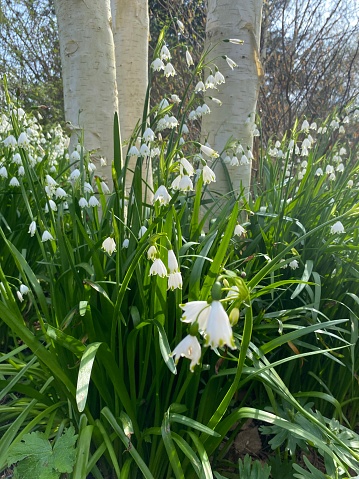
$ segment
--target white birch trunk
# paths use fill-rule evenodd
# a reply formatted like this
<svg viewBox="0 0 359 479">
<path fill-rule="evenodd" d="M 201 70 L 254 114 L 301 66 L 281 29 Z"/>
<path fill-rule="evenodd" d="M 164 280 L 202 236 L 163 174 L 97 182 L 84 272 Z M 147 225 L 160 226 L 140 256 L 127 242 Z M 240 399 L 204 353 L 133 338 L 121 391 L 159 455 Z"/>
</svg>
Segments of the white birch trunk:
<svg viewBox="0 0 359 479">
<path fill-rule="evenodd" d="M 116 74 L 114 44 L 111 28 L 110 7 L 110 0 L 55 0 L 55 6 L 58 24 L 64 92 L 65 116 L 66 120 L 74 126 L 72 140 L 84 130 L 84 142 L 86 150 L 94 150 L 93 159 L 98 160 L 101 156 L 107 159 L 107 166 L 102 167 L 97 160 L 97 173 L 108 181 L 111 188 L 112 182 L 111 166 L 113 159 L 113 118 L 118 106 L 117 97 Z"/>
<path fill-rule="evenodd" d="M 122 143 L 129 140 L 137 123 L 142 121 L 143 111 L 148 81 L 148 59 L 149 25 L 148 0 L 111 0 L 112 20 L 112 27 L 115 46 L 116 62 L 116 73 L 118 92 L 119 114 Z M 131 186 L 133 175 L 130 171 L 135 169 L 136 157 L 131 157 L 126 176 L 126 187 L 127 193 Z M 142 172 L 143 180 L 152 186 L 152 170 L 151 163 L 145 163 Z M 125 153 L 127 148 L 122 148 Z"/>
<path fill-rule="evenodd" d="M 239 66 L 232 71 L 224 58 L 217 58 L 214 62 L 225 77 L 225 84 L 219 85 L 219 94 L 214 89 L 207 92 L 222 101 L 222 107 L 208 100 L 208 104 L 211 109 L 211 114 L 203 116 L 202 125 L 202 137 L 208 141 L 211 147 L 221 152 L 230 137 L 240 141 L 245 151 L 253 146 L 253 131 L 254 117 L 259 89 L 263 73 L 259 59 L 258 47 L 260 38 L 262 0 L 208 0 L 208 8 L 206 32 L 206 49 L 215 46 L 207 59 L 226 55 Z M 215 165 L 216 181 L 209 186 L 212 194 L 218 193 L 222 195 L 232 191 L 238 196 L 243 188 L 248 198 L 251 173 L 251 162 L 245 166 L 232 166 L 226 165 L 232 182 L 229 186 L 221 161 Z M 223 39 L 239 39 L 244 41 L 243 45 L 222 42 Z"/>
</svg>

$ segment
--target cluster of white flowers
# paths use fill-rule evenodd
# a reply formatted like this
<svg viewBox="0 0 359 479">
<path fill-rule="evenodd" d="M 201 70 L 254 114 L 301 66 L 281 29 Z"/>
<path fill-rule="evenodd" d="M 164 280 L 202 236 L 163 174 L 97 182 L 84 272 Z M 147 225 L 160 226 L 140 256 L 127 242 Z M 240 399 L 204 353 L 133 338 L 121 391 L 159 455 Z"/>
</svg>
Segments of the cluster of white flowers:
<svg viewBox="0 0 359 479">
<path fill-rule="evenodd" d="M 164 72 L 165 77 L 173 76 L 177 74 L 173 66 L 169 61 L 171 59 L 171 55 L 169 50 L 165 44 L 160 51 L 160 56 L 155 59 L 151 64 L 151 68 L 155 71 L 159 71 L 163 70 Z"/>
<path fill-rule="evenodd" d="M 204 339 L 204 347 L 210 346 L 213 349 L 226 346 L 232 349 L 236 347 L 234 341 L 230 318 L 227 313 L 217 295 L 213 294 L 213 289 L 211 294 L 214 298 L 211 303 L 204 301 L 193 301 L 179 305 L 183 311 L 181 319 L 182 322 L 190 324 L 190 332 L 174 349 L 171 354 L 177 364 L 180 357 L 185 357 L 191 360 L 190 369 L 193 373 L 195 365 L 200 363 L 201 355 L 201 346 L 196 334 L 192 334 L 191 329 L 197 330 Z M 239 290 L 233 289 L 231 296 L 227 296 L 227 299 L 233 300 Z M 238 320 L 238 316 L 234 319 Z"/>
<path fill-rule="evenodd" d="M 153 262 L 151 266 L 149 274 L 152 276 L 156 275 L 163 278 L 167 276 L 168 282 L 168 289 L 172 290 L 177 289 L 182 289 L 182 275 L 180 271 L 178 262 L 175 254 L 173 250 L 171 249 L 168 250 L 167 259 L 167 269 L 163 262 L 158 256 L 158 252 L 155 245 L 151 245 L 148 250 L 147 255 L 148 259 L 152 260 Z"/>
</svg>

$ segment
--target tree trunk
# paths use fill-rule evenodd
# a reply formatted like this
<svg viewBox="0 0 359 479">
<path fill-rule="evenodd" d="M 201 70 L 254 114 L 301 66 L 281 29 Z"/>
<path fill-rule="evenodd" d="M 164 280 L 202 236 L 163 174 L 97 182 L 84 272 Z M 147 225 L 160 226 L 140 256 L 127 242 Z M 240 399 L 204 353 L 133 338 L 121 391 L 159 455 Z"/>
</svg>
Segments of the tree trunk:
<svg viewBox="0 0 359 479">
<path fill-rule="evenodd" d="M 258 46 L 260 42 L 260 35 L 262 4 L 262 0 L 208 0 L 208 8 L 206 32 L 206 48 L 214 47 L 207 59 L 215 58 L 214 62 L 225 77 L 225 83 L 219 86 L 219 92 L 210 89 L 206 92 L 222 101 L 222 107 L 208 100 L 212 114 L 203 116 L 202 125 L 202 137 L 208 141 L 211 147 L 221 152 L 230 137 L 240 141 L 245 152 L 253 147 L 253 129 L 258 93 L 263 74 L 259 58 Z M 222 162 L 217 162 L 214 169 L 216 174 L 217 182 L 211 184 L 210 190 L 212 195 L 218 194 L 222 195 L 233 191 L 237 197 L 243 189 L 248 197 L 251 172 L 251 159 L 247 165 L 232 166 L 226 165 L 231 183 L 229 185 Z M 226 55 L 239 66 L 231 70 L 225 59 L 220 57 Z M 225 39 L 239 39 L 245 42 L 241 45 L 221 42 Z M 227 155 L 224 151 L 223 158 Z M 234 152 L 229 152 L 231 157 Z M 238 155 L 239 161 L 242 155 Z"/>
<path fill-rule="evenodd" d="M 119 102 L 119 115 L 122 141 L 125 142 L 129 140 L 137 123 L 142 121 L 143 111 L 148 81 L 148 59 L 149 25 L 148 0 L 111 0 L 112 24 L 116 58 L 116 73 Z M 136 157 L 131 157 L 126 176 L 126 190 L 129 191 L 132 181 L 132 172 L 136 164 Z M 152 171 L 151 164 L 146 163 L 143 168 L 143 180 L 152 184 Z M 123 148 L 125 153 L 128 148 Z"/>
<path fill-rule="evenodd" d="M 59 30 L 59 35 L 64 92 L 65 117 L 73 132 L 72 142 L 84 131 L 84 143 L 87 150 L 94 150 L 93 157 L 96 161 L 103 156 L 107 161 L 107 166 L 103 166 L 97 161 L 97 172 L 112 184 L 111 166 L 113 158 L 113 124 L 114 114 L 118 107 L 116 79 L 115 54 L 110 19 L 110 0 L 93 1 L 83 0 L 55 0 L 55 6 Z"/>
</svg>

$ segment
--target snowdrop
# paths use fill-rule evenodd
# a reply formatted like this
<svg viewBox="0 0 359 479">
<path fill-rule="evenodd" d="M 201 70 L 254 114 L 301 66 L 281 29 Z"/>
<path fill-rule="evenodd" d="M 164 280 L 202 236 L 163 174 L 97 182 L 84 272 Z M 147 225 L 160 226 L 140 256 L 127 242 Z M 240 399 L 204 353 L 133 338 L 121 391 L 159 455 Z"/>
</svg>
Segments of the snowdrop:
<svg viewBox="0 0 359 479">
<path fill-rule="evenodd" d="M 84 182 L 84 192 L 87 193 L 92 193 L 94 192 L 92 187 L 90 183 L 86 182 Z"/>
<path fill-rule="evenodd" d="M 12 149 L 16 147 L 17 146 L 17 142 L 16 138 L 12 135 L 9 135 L 4 141 L 3 139 L 4 146 Z"/>
<path fill-rule="evenodd" d="M 174 103 L 178 103 L 177 104 L 181 102 L 181 100 L 178 95 L 174 94 L 171 95 L 171 99 Z"/>
<path fill-rule="evenodd" d="M 9 183 L 9 186 L 14 187 L 19 187 L 20 185 L 20 184 L 17 178 L 16 177 L 12 177 Z"/>
<path fill-rule="evenodd" d="M 203 153 L 207 156 L 213 158 L 218 158 L 219 156 L 218 152 L 214 150 L 208 146 L 204 145 L 200 145 L 200 148 Z"/>
<path fill-rule="evenodd" d="M 241 236 L 246 234 L 246 229 L 242 226 L 239 224 L 238 223 L 235 227 L 234 231 L 234 235 L 237 236 Z"/>
<path fill-rule="evenodd" d="M 69 178 L 70 181 L 75 181 L 79 178 L 81 174 L 79 168 L 78 170 L 77 168 L 73 170 L 70 175 Z"/>
<path fill-rule="evenodd" d="M 225 83 L 225 78 L 222 73 L 217 70 L 214 76 L 216 86 L 217 85 L 221 85 L 219 84 Z"/>
<path fill-rule="evenodd" d="M 67 197 L 67 193 L 66 192 L 63 188 L 59 187 L 58 187 L 55 192 L 55 197 L 58 198 L 62 199 L 66 197 Z"/>
<path fill-rule="evenodd" d="M 186 59 L 188 67 L 192 66 L 193 64 L 194 66 L 194 62 L 192 57 L 190 53 L 187 48 L 186 53 Z"/>
<path fill-rule="evenodd" d="M 230 325 L 229 318 L 221 302 L 217 300 L 213 300 L 209 307 L 210 310 L 208 316 L 207 323 L 205 331 L 205 345 L 214 348 L 222 347 L 226 345 L 232 349 L 236 349 L 235 348 L 232 329 Z"/>
<path fill-rule="evenodd" d="M 145 143 L 141 145 L 140 150 L 140 155 L 143 156 L 150 156 L 150 149 Z"/>
<path fill-rule="evenodd" d="M 127 156 L 139 156 L 140 154 L 139 150 L 138 149 L 135 145 L 132 145 L 127 154 Z"/>
<path fill-rule="evenodd" d="M 170 273 L 168 276 L 168 289 L 173 291 L 175 289 L 182 289 L 183 282 L 181 273 L 179 272 L 173 272 L 175 273 Z"/>
<path fill-rule="evenodd" d="M 25 170 L 23 166 L 21 166 L 23 165 L 19 166 L 18 171 L 18 176 L 24 176 L 25 174 Z"/>
<path fill-rule="evenodd" d="M 160 58 L 156 58 L 151 64 L 151 68 L 155 71 L 157 71 L 164 70 L 165 66 L 163 62 Z"/>
<path fill-rule="evenodd" d="M 0 177 L 4 178 L 8 178 L 8 174 L 7 170 L 5 166 L 2 166 L 0 169 Z"/>
<path fill-rule="evenodd" d="M 141 226 L 141 227 L 138 234 L 138 237 L 140 240 L 147 231 L 147 228 L 145 226 Z"/>
<path fill-rule="evenodd" d="M 171 76 L 175 76 L 176 74 L 176 72 L 172 64 L 168 62 L 164 69 L 164 75 L 167 77 Z"/>
<path fill-rule="evenodd" d="M 116 243 L 114 239 L 110 237 L 109 237 L 105 239 L 102 244 L 102 249 L 110 255 L 112 255 L 116 250 Z"/>
<path fill-rule="evenodd" d="M 143 135 L 143 140 L 147 143 L 151 141 L 154 141 L 155 137 L 155 134 L 152 129 L 148 127 L 145 131 Z"/>
<path fill-rule="evenodd" d="M 154 203 L 157 201 L 159 201 L 160 205 L 166 205 L 170 202 L 172 198 L 169 194 L 165 186 L 164 185 L 160 185 L 154 195 L 153 202 Z"/>
<path fill-rule="evenodd" d="M 227 56 L 224 57 L 227 62 L 227 63 L 230 67 L 232 70 L 236 67 L 238 67 L 238 65 L 231 59 Z"/>
<path fill-rule="evenodd" d="M 31 236 L 32 238 L 35 235 L 37 226 L 35 221 L 32 221 L 29 226 L 29 228 L 28 232 Z"/>
<path fill-rule="evenodd" d="M 21 284 L 19 288 L 20 293 L 23 295 L 27 295 L 29 293 L 29 289 L 26 285 L 22 284 Z"/>
<path fill-rule="evenodd" d="M 157 249 L 155 245 L 151 245 L 148 250 L 147 253 L 147 258 L 154 261 L 156 258 L 158 253 Z"/>
<path fill-rule="evenodd" d="M 293 270 L 297 269 L 298 267 L 299 269 L 299 264 L 297 260 L 293 260 L 289 263 L 289 267 Z"/>
<path fill-rule="evenodd" d="M 174 358 L 176 366 L 180 357 L 185 357 L 191 360 L 190 367 L 190 371 L 193 372 L 196 365 L 200 363 L 201 353 L 201 348 L 198 340 L 195 336 L 187 335 L 174 349 L 170 356 Z"/>
<path fill-rule="evenodd" d="M 194 169 L 192 165 L 190 163 L 186 158 L 181 158 L 180 161 L 180 165 L 185 169 L 188 176 L 193 176 L 194 174 Z"/>
<path fill-rule="evenodd" d="M 129 246 L 129 239 L 127 238 L 125 238 L 122 244 L 122 248 L 127 249 Z"/>
<path fill-rule="evenodd" d="M 79 203 L 80 208 L 82 208 L 82 209 L 86 207 L 88 207 L 88 203 L 86 199 L 87 198 L 81 197 L 79 200 L 78 205 Z"/>
<path fill-rule="evenodd" d="M 203 168 L 202 172 L 203 178 L 203 183 L 205 184 L 209 184 L 212 182 L 216 182 L 216 176 L 214 172 L 206 165 Z"/>
<path fill-rule="evenodd" d="M 167 61 L 171 59 L 171 55 L 169 50 L 166 45 L 164 45 L 161 50 L 160 55 L 161 60 L 165 60 Z"/>
<path fill-rule="evenodd" d="M 344 227 L 340 220 L 338 221 L 332 225 L 330 230 L 331 234 L 341 234 L 345 233 Z"/>
<path fill-rule="evenodd" d="M 178 185 L 178 189 L 182 191 L 189 191 L 193 190 L 193 184 L 191 178 L 187 175 L 183 175 L 180 180 Z"/>
<path fill-rule="evenodd" d="M 45 230 L 42 235 L 42 240 L 40 241 L 45 242 L 50 240 L 54 240 L 54 239 L 50 232 L 46 230 Z"/>
<path fill-rule="evenodd" d="M 91 196 L 89 199 L 88 204 L 89 206 L 94 208 L 95 207 L 99 206 L 100 203 L 99 202 L 95 196 Z"/>
<path fill-rule="evenodd" d="M 207 78 L 205 82 L 205 85 L 206 89 L 215 89 L 216 87 L 216 82 L 214 77 L 211 73 Z"/>
<path fill-rule="evenodd" d="M 157 275 L 160 277 L 166 277 L 167 275 L 167 270 L 163 262 L 160 258 L 156 258 L 153 263 L 150 269 L 149 275 L 151 276 L 153 275 Z"/>
<path fill-rule="evenodd" d="M 201 81 L 199 81 L 195 87 L 195 93 L 202 92 L 204 92 L 206 89 L 204 83 Z"/>
</svg>

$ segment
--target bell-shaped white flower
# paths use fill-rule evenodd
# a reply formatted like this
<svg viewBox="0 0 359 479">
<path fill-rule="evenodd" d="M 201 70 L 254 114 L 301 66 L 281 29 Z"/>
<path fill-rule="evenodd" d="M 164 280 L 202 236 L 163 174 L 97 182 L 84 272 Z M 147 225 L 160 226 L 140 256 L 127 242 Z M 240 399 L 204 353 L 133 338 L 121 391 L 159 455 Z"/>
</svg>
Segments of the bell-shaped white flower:
<svg viewBox="0 0 359 479">
<path fill-rule="evenodd" d="M 170 273 L 174 273 L 179 271 L 179 267 L 177 259 L 173 250 L 168 250 L 168 269 Z"/>
<path fill-rule="evenodd" d="M 151 260 L 155 260 L 157 256 L 158 251 L 155 245 L 151 245 L 148 250 L 147 253 L 147 258 Z"/>
<path fill-rule="evenodd" d="M 12 149 L 17 146 L 17 141 L 14 135 L 9 135 L 3 142 L 5 147 L 12 148 Z"/>
<path fill-rule="evenodd" d="M 163 262 L 160 258 L 156 258 L 153 263 L 150 269 L 150 275 L 157 275 L 161 277 L 166 277 L 167 275 L 167 271 L 166 267 Z"/>
<path fill-rule="evenodd" d="M 188 67 L 192 66 L 193 64 L 194 66 L 194 62 L 192 57 L 190 53 L 187 48 L 186 53 L 186 59 Z"/>
<path fill-rule="evenodd" d="M 297 269 L 298 267 L 299 269 L 299 264 L 297 260 L 293 260 L 289 263 L 289 267 L 293 270 Z"/>
<path fill-rule="evenodd" d="M 143 140 L 147 143 L 151 141 L 154 141 L 155 137 L 155 134 L 152 129 L 148 127 L 144 132 L 143 136 Z"/>
<path fill-rule="evenodd" d="M 69 178 L 70 181 L 75 181 L 79 178 L 81 174 L 79 168 L 78 170 L 77 168 L 73 170 L 70 175 Z"/>
<path fill-rule="evenodd" d="M 127 249 L 129 246 L 129 239 L 127 238 L 125 238 L 122 244 L 122 248 Z"/>
<path fill-rule="evenodd" d="M 67 197 L 67 193 L 66 192 L 63 188 L 59 187 L 58 187 L 55 192 L 55 197 L 58 198 L 62 199 L 63 198 Z"/>
<path fill-rule="evenodd" d="M 96 165 L 94 163 L 90 162 L 89 161 L 87 168 L 89 173 L 91 173 L 95 171 L 96 169 Z"/>
<path fill-rule="evenodd" d="M 205 145 L 201 145 L 200 148 L 203 153 L 207 156 L 213 158 L 218 158 L 219 156 L 218 152 L 209 147 Z"/>
<path fill-rule="evenodd" d="M 203 92 L 207 89 L 206 88 L 203 82 L 201 81 L 199 81 L 195 87 L 195 93 Z"/>
<path fill-rule="evenodd" d="M 111 192 L 107 184 L 103 181 L 101 181 L 100 186 L 101 184 L 102 193 L 105 194 L 110 194 Z"/>
<path fill-rule="evenodd" d="M 32 221 L 29 226 L 29 228 L 28 232 L 31 236 L 32 238 L 35 234 L 36 232 L 36 222 L 34 221 Z"/>
<path fill-rule="evenodd" d="M 182 289 L 182 286 L 183 284 L 181 272 L 177 271 L 178 272 L 170 273 L 168 276 L 168 289 L 171 290 L 178 289 Z"/>
<path fill-rule="evenodd" d="M 225 56 L 225 59 L 232 70 L 236 67 L 238 67 L 238 66 L 232 59 L 227 56 Z"/>
<path fill-rule="evenodd" d="M 0 177 L 4 178 L 8 178 L 8 174 L 7 170 L 5 166 L 2 166 L 0 169 Z"/>
<path fill-rule="evenodd" d="M 143 156 L 150 156 L 150 149 L 145 143 L 141 145 L 140 150 L 140 155 Z"/>
<path fill-rule="evenodd" d="M 176 72 L 172 64 L 171 63 L 167 63 L 164 69 L 164 75 L 167 77 L 171 76 L 175 76 L 176 74 Z"/>
<path fill-rule="evenodd" d="M 216 86 L 217 85 L 221 85 L 219 84 L 225 83 L 225 78 L 221 72 L 217 71 L 216 71 L 214 77 Z"/>
<path fill-rule="evenodd" d="M 193 301 L 185 304 L 181 304 L 180 307 L 183 311 L 181 319 L 182 322 L 194 324 L 196 321 L 200 331 L 204 331 L 207 326 L 208 317 L 210 312 L 210 305 L 205 301 Z"/>
<path fill-rule="evenodd" d="M 210 311 L 208 317 L 207 324 L 205 330 L 205 344 L 211 346 L 211 348 L 215 348 L 222 347 L 226 345 L 232 349 L 235 349 L 232 328 L 231 329 L 229 318 L 223 306 L 220 301 L 214 300 L 210 305 Z"/>
<path fill-rule="evenodd" d="M 174 94 L 171 95 L 171 99 L 174 103 L 178 103 L 177 104 L 181 102 L 181 100 L 178 95 Z"/>
<path fill-rule="evenodd" d="M 83 208 L 88 207 L 88 203 L 86 199 L 87 198 L 81 197 L 79 200 L 79 204 L 80 208 Z"/>
<path fill-rule="evenodd" d="M 25 174 L 25 170 L 23 166 L 21 166 L 23 165 L 19 166 L 18 171 L 18 176 L 24 176 Z"/>
<path fill-rule="evenodd" d="M 176 366 L 180 357 L 185 357 L 191 360 L 190 367 L 191 372 L 193 372 L 195 365 L 200 363 L 201 353 L 201 348 L 197 338 L 191 335 L 187 335 L 175 348 L 171 354 L 174 359 Z"/>
<path fill-rule="evenodd" d="M 138 149 L 135 145 L 132 145 L 127 154 L 127 156 L 139 156 L 140 154 L 139 150 Z"/>
<path fill-rule="evenodd" d="M 109 237 L 105 239 L 102 244 L 102 249 L 110 255 L 112 255 L 116 250 L 116 243 L 114 239 L 110 237 Z"/>
<path fill-rule="evenodd" d="M 49 206 L 52 211 L 57 211 L 57 206 L 55 202 L 53 200 L 49 199 L 48 201 L 49 202 L 45 204 L 45 213 L 48 213 L 49 211 Z"/>
<path fill-rule="evenodd" d="M 160 56 L 161 60 L 165 60 L 167 61 L 171 59 L 171 55 L 169 50 L 165 44 L 161 49 Z"/>
<path fill-rule="evenodd" d="M 76 150 L 74 150 L 71 154 L 71 160 L 74 161 L 79 161 L 81 157 L 80 156 L 79 152 Z"/>
<path fill-rule="evenodd" d="M 340 220 L 338 221 L 332 225 L 330 230 L 331 234 L 341 234 L 345 233 L 344 227 Z"/>
<path fill-rule="evenodd" d="M 18 140 L 18 146 L 21 147 L 25 147 L 29 145 L 29 139 L 26 133 L 24 132 L 23 132 L 19 135 Z"/>
<path fill-rule="evenodd" d="M 147 229 L 145 226 L 141 226 L 141 227 L 138 234 L 138 238 L 141 239 L 145 233 L 146 233 Z"/>
<path fill-rule="evenodd" d="M 324 173 L 323 172 L 322 168 L 318 168 L 315 173 L 315 176 L 323 176 Z"/>
<path fill-rule="evenodd" d="M 23 295 L 27 295 L 29 291 L 29 289 L 26 285 L 22 284 L 21 284 L 19 288 L 21 294 Z"/>
<path fill-rule="evenodd" d="M 165 186 L 164 185 L 160 185 L 154 195 L 153 202 L 159 201 L 160 205 L 166 205 L 170 202 L 172 197 L 169 194 Z"/>
<path fill-rule="evenodd" d="M 100 203 L 99 202 L 95 196 L 91 196 L 89 199 L 88 204 L 89 206 L 94 208 L 95 207 L 99 206 Z"/>
<path fill-rule="evenodd" d="M 246 234 L 246 229 L 242 226 L 239 224 L 238 223 L 235 227 L 234 231 L 234 235 L 237 236 L 241 236 Z"/>
<path fill-rule="evenodd" d="M 184 191 L 192 191 L 193 189 L 193 184 L 191 178 L 187 175 L 183 175 L 180 180 L 178 187 L 179 190 Z"/>
<path fill-rule="evenodd" d="M 16 177 L 12 177 L 9 183 L 9 186 L 14 187 L 19 187 L 20 185 L 20 184 L 17 178 Z"/>
<path fill-rule="evenodd" d="M 54 240 L 54 239 L 50 232 L 46 230 L 45 230 L 42 235 L 42 240 L 40 241 L 45 242 L 50 240 Z"/>
<path fill-rule="evenodd" d="M 216 176 L 212 169 L 205 165 L 203 168 L 202 172 L 203 178 L 203 183 L 205 184 L 209 184 L 212 182 L 216 182 Z"/>
<path fill-rule="evenodd" d="M 157 71 L 164 70 L 165 66 L 163 62 L 160 58 L 156 58 L 151 64 L 151 68 L 155 71 Z"/>
<path fill-rule="evenodd" d="M 180 161 L 180 165 L 185 169 L 188 176 L 193 176 L 194 174 L 194 169 L 190 162 L 185 158 L 181 158 Z"/>
<path fill-rule="evenodd" d="M 179 28 L 181 33 L 183 34 L 185 30 L 184 24 L 178 19 L 177 18 L 176 22 Z"/>
</svg>

